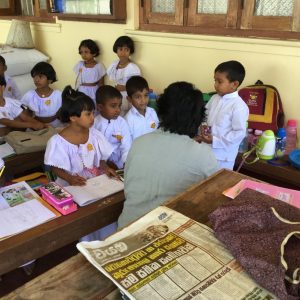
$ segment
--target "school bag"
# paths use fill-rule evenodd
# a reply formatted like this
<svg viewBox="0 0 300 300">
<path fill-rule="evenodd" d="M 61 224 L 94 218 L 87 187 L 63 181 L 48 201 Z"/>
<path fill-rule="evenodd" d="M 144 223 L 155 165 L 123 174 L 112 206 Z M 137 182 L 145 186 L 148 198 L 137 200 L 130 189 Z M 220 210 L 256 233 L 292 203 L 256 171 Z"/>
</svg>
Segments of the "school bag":
<svg viewBox="0 0 300 300">
<path fill-rule="evenodd" d="M 58 130 L 50 126 L 49 127 L 36 131 L 13 131 L 8 134 L 4 137 L 5 141 L 14 149 L 17 154 L 21 154 L 41 151 L 46 149 L 47 142 L 52 136 L 58 132 Z"/>
<path fill-rule="evenodd" d="M 263 84 L 259 79 L 254 85 L 247 86 L 239 90 L 239 95 L 245 102 L 249 108 L 248 128 L 262 130 L 271 130 L 275 132 L 284 125 L 284 115 L 282 103 L 280 95 L 278 91 L 274 86 L 270 85 Z"/>
</svg>

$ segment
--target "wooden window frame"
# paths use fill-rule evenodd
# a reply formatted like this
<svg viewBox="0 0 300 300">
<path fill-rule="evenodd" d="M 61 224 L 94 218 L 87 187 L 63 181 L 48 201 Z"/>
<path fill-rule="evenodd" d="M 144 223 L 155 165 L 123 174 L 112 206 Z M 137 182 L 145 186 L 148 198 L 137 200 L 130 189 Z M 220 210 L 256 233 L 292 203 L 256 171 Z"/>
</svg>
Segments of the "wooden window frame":
<svg viewBox="0 0 300 300">
<path fill-rule="evenodd" d="M 151 0 L 140 0 L 139 3 L 139 29 L 149 31 L 167 32 L 176 33 L 186 33 L 212 35 L 223 36 L 271 38 L 286 40 L 289 39 L 300 40 L 300 0 L 294 0 L 294 11 L 292 17 L 278 17 L 256 16 L 253 15 L 255 0 L 229 0 L 228 7 L 228 11 L 227 15 L 213 15 L 197 14 L 197 1 L 193 0 L 188 0 L 176 1 L 176 12 L 182 8 L 183 23 L 168 23 L 163 13 L 151 14 Z M 173 15 L 169 14 L 168 18 L 172 20 Z M 160 22 L 162 20 L 165 22 Z"/>
<path fill-rule="evenodd" d="M 112 0 L 112 5 L 111 3 L 113 14 L 111 15 L 88 15 L 78 14 L 60 13 L 52 12 L 53 0 L 47 0 L 47 10 L 39 8 L 39 0 L 35 0 L 35 5 L 34 9 L 35 13 L 35 16 L 27 16 L 21 15 L 20 6 L 19 0 L 9 0 L 10 8 L 8 9 L 0 9 L 0 19 L 19 19 L 26 20 L 32 22 L 41 22 L 56 23 L 56 17 L 61 20 L 93 22 L 118 23 L 126 23 L 126 16 L 127 18 L 126 9 L 126 0 Z"/>
</svg>

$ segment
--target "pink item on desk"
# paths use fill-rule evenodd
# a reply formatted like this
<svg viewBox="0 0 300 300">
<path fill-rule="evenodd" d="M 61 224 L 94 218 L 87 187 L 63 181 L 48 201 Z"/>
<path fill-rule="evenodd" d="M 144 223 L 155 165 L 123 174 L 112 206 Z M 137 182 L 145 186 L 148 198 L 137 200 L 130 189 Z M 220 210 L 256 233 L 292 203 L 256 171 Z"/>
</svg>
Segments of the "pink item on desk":
<svg viewBox="0 0 300 300">
<path fill-rule="evenodd" d="M 77 210 L 77 204 L 74 203 L 72 195 L 65 190 L 60 186 L 54 182 L 51 182 L 40 188 L 40 191 L 44 200 L 46 201 L 61 213 L 64 215 L 66 215 Z"/>
<path fill-rule="evenodd" d="M 285 202 L 300 209 L 300 191 L 284 188 L 269 184 L 254 181 L 250 180 L 242 180 L 234 186 L 224 191 L 223 194 L 228 197 L 234 199 L 240 193 L 247 188 L 260 192 L 274 198 Z"/>
</svg>

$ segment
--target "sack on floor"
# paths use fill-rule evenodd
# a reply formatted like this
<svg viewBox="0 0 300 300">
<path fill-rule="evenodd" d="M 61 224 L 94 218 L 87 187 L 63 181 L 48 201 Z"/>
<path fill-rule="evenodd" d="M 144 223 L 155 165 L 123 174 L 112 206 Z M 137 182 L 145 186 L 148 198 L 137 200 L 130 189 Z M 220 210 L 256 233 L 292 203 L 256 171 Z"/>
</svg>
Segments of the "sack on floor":
<svg viewBox="0 0 300 300">
<path fill-rule="evenodd" d="M 36 131 L 30 131 L 26 132 L 20 131 L 13 131 L 6 135 L 4 139 L 6 140 L 15 151 L 18 154 L 28 153 L 41 151 L 46 149 L 47 142 L 53 135 L 57 133 L 56 129 L 52 127 L 49 127 L 44 129 Z"/>
<path fill-rule="evenodd" d="M 273 86 L 264 84 L 260 81 L 257 81 L 255 85 L 251 85 L 243 88 L 238 91 L 239 95 L 245 102 L 249 108 L 249 113 L 248 128 L 254 129 L 258 129 L 264 131 L 269 129 L 275 132 L 284 125 L 284 114 L 280 95 L 277 89 Z"/>
</svg>

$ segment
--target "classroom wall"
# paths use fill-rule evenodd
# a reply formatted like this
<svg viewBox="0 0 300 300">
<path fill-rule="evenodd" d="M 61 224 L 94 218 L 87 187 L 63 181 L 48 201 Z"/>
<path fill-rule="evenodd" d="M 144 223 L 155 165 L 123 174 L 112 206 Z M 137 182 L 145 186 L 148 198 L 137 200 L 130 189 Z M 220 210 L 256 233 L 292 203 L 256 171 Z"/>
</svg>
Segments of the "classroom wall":
<svg viewBox="0 0 300 300">
<path fill-rule="evenodd" d="M 169 84 L 174 81 L 183 80 L 192 82 L 204 92 L 213 91 L 213 71 L 216 65 L 223 61 L 234 59 L 243 63 L 246 69 L 247 74 L 242 86 L 252 84 L 258 79 L 277 87 L 282 97 L 286 118 L 295 118 L 300 123 L 300 99 L 299 90 L 300 68 L 300 41 L 283 41 L 260 39 L 223 37 L 183 34 L 175 34 L 138 31 L 138 0 L 127 1 L 127 24 L 119 24 L 61 21 L 59 19 L 56 24 L 39 23 L 31 25 L 36 48 L 48 55 L 57 72 L 59 80 L 55 86 L 61 89 L 67 84 L 74 85 L 75 79 L 72 69 L 75 64 L 80 58 L 78 51 L 78 45 L 82 39 L 90 38 L 96 40 L 99 44 L 102 52 L 99 58 L 106 67 L 118 57 L 112 51 L 113 44 L 118 35 L 130 35 L 135 42 L 136 52 L 132 58 L 141 68 L 143 74 L 153 89 L 159 93 Z M 10 23 L 9 21 L 0 20 L 0 43 L 5 42 Z M 300 135 L 300 124 L 297 129 Z"/>
</svg>

